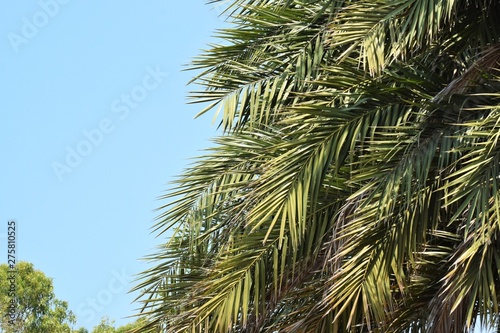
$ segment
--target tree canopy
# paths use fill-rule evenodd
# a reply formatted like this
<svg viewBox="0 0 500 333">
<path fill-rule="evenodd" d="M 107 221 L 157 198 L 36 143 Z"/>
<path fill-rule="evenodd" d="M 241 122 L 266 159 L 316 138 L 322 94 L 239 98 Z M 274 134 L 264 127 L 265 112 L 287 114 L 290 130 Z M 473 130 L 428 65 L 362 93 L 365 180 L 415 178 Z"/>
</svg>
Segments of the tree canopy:
<svg viewBox="0 0 500 333">
<path fill-rule="evenodd" d="M 42 272 L 34 268 L 33 264 L 21 261 L 11 271 L 7 264 L 0 264 L 0 314 L 2 319 L 0 323 L 0 331 L 7 333 L 32 333 L 47 332 L 68 333 L 72 332 L 72 327 L 76 321 L 74 313 L 68 309 L 67 302 L 56 299 L 53 289 L 52 280 Z M 14 311 L 9 311 L 11 303 L 13 306 Z M 9 316 L 12 312 L 13 317 Z"/>
<path fill-rule="evenodd" d="M 35 269 L 33 264 L 21 260 L 11 270 L 7 264 L 0 264 L 0 314 L 2 319 L 0 323 L 0 332 L 9 333 L 38 333 L 42 332 L 59 333 L 90 333 L 87 329 L 82 327 L 78 329 L 73 328 L 77 318 L 73 312 L 68 308 L 68 303 L 56 298 L 51 278 L 47 277 L 42 271 Z M 144 318 L 139 318 L 133 322 L 114 328 L 114 321 L 104 316 L 99 324 L 93 328 L 92 333 L 128 333 L 141 327 L 144 323 Z"/>
<path fill-rule="evenodd" d="M 178 178 L 171 192 L 165 196 L 154 230 L 160 235 L 172 230 L 172 237 L 148 258 L 152 267 L 143 273 L 136 289 L 142 291 L 143 315 L 151 332 L 467 332 L 483 323 L 493 328 L 499 321 L 500 263 L 500 43 L 500 2 L 493 0 L 225 0 L 229 26 L 216 34 L 223 42 L 212 46 L 193 60 L 192 68 L 201 72 L 192 80 L 204 89 L 192 93 L 193 102 L 209 103 L 199 114 L 214 110 L 223 132 L 214 145 Z"/>
<path fill-rule="evenodd" d="M 144 318 L 139 318 L 135 321 L 124 325 L 117 328 L 114 327 L 114 321 L 106 317 L 104 317 L 98 325 L 94 327 L 91 333 L 129 333 L 137 330 L 141 328 L 144 324 Z"/>
</svg>

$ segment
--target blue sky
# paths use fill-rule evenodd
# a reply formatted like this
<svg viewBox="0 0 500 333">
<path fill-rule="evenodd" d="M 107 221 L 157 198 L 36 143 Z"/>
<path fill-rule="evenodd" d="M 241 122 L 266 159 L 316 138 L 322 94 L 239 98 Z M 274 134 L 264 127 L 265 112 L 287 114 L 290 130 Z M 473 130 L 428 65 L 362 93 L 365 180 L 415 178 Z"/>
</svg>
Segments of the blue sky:
<svg viewBox="0 0 500 333">
<path fill-rule="evenodd" d="M 133 275 L 148 267 L 140 258 L 153 252 L 164 239 L 155 238 L 149 231 L 157 214 L 154 210 L 163 203 L 156 198 L 169 188 L 168 183 L 188 165 L 190 157 L 198 156 L 217 132 L 210 115 L 192 120 L 202 106 L 186 104 L 188 91 L 193 88 L 185 85 L 195 73 L 181 70 L 210 41 L 215 29 L 223 25 L 219 10 L 201 0 L 181 1 L 130 1 L 25 0 L 6 4 L 0 14 L 1 93 L 0 106 L 0 147 L 2 152 L 0 198 L 0 241 L 4 252 L 2 263 L 7 261 L 6 241 L 7 221 L 15 218 L 18 224 L 17 259 L 31 262 L 53 280 L 56 296 L 67 302 L 78 318 L 77 327 L 93 328 L 104 315 L 115 320 L 118 326 L 132 320 L 124 317 L 134 314 L 137 304 L 131 304 L 135 295 L 126 293 L 132 286 Z"/>
</svg>

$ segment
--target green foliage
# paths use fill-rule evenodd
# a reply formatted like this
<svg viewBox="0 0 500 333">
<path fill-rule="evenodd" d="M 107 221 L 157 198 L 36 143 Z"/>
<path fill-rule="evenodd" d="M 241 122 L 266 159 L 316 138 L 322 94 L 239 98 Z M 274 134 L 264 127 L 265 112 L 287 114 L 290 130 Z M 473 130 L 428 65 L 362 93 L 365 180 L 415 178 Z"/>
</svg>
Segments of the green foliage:
<svg viewBox="0 0 500 333">
<path fill-rule="evenodd" d="M 74 333 L 89 333 L 88 330 L 82 327 L 83 328 L 79 328 L 79 329 L 74 331 Z"/>
<path fill-rule="evenodd" d="M 211 148 L 180 176 L 167 196 L 154 229 L 159 235 L 170 229 L 174 235 L 149 258 L 153 266 L 145 272 L 135 290 L 142 290 L 144 331 L 183 332 L 467 332 L 482 323 L 494 327 L 499 319 L 500 268 L 500 23 L 500 2 L 491 0 L 361 0 L 357 1 L 325 0 L 229 0 L 226 11 L 231 27 L 218 32 L 224 43 L 212 46 L 193 61 L 192 67 L 202 72 L 192 80 L 205 88 L 192 94 L 193 102 L 210 103 L 201 113 L 215 110 L 223 133 Z"/>
<path fill-rule="evenodd" d="M 98 325 L 93 329 L 91 333 L 132 333 L 141 328 L 145 324 L 144 319 L 140 318 L 134 322 L 121 326 L 117 328 L 114 327 L 114 321 L 106 317 L 104 317 Z"/>
<path fill-rule="evenodd" d="M 145 325 L 145 319 L 143 318 L 138 318 L 137 320 L 128 324 L 121 326 L 116 329 L 116 333 L 130 333 L 141 332 L 141 328 Z"/>
<path fill-rule="evenodd" d="M 8 265 L 4 264 L 0 265 L 0 312 L 2 320 L 0 324 L 1 331 L 7 333 L 15 333 L 20 332 L 24 333 L 55 332 L 61 333 L 68 332 L 72 332 L 71 327 L 76 321 L 75 315 L 68 309 L 68 304 L 56 298 L 53 291 L 52 280 L 44 275 L 41 271 L 35 270 L 32 264 L 20 261 L 15 267 L 15 272 L 13 276 L 9 269 Z M 9 304 L 14 304 L 13 318 L 9 316 Z M 11 289 L 11 281 L 14 281 L 13 286 Z M 13 280 L 6 278 L 14 276 Z M 12 319 L 12 323 L 8 322 Z"/>
<path fill-rule="evenodd" d="M 116 333 L 116 329 L 114 327 L 114 321 L 110 320 L 109 318 L 105 317 L 106 318 L 102 318 L 100 323 L 92 330 L 92 333 Z"/>
</svg>

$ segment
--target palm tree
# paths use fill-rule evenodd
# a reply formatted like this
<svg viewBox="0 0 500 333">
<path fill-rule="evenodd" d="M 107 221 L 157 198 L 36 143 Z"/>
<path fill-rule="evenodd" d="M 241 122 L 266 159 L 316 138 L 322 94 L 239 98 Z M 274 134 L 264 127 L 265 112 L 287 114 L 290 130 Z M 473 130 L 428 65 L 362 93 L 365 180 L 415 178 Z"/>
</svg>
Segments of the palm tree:
<svg viewBox="0 0 500 333">
<path fill-rule="evenodd" d="M 230 27 L 217 32 L 222 41 L 193 60 L 192 68 L 202 72 L 192 80 L 205 88 L 192 94 L 195 102 L 210 102 L 200 113 L 215 109 L 223 132 L 213 146 L 179 177 L 172 191 L 166 197 L 154 229 L 160 235 L 170 230 L 173 236 L 150 257 L 151 268 L 143 273 L 137 286 L 150 332 L 467 332 L 482 325 L 495 327 L 499 321 L 500 253 L 500 2 L 491 0 L 233 0 L 225 4 Z"/>
</svg>

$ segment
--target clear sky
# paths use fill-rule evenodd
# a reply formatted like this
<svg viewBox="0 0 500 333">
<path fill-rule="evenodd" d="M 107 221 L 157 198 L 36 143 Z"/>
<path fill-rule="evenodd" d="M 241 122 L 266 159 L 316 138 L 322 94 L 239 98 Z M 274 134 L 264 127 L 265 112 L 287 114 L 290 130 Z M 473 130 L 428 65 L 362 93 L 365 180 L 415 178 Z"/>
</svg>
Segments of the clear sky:
<svg viewBox="0 0 500 333">
<path fill-rule="evenodd" d="M 193 87 L 185 86 L 195 72 L 181 70 L 210 42 L 215 29 L 223 25 L 219 10 L 201 0 L 177 1 L 130 1 L 25 0 L 7 2 L 0 13 L 0 97 L 1 151 L 0 222 L 1 262 L 7 262 L 6 232 L 8 219 L 16 219 L 18 224 L 17 248 L 19 260 L 29 261 L 53 280 L 56 296 L 66 301 L 78 318 L 77 328 L 81 326 L 92 329 L 104 315 L 116 321 L 117 326 L 132 321 L 124 317 L 134 314 L 138 304 L 131 304 L 135 295 L 126 293 L 133 285 L 133 275 L 148 267 L 138 259 L 153 252 L 162 241 L 149 233 L 161 202 L 156 199 L 168 189 L 168 183 L 188 165 L 190 158 L 201 154 L 200 150 L 210 144 L 208 140 L 217 133 L 210 116 L 192 120 L 202 106 L 186 104 L 187 92 Z"/>
</svg>

